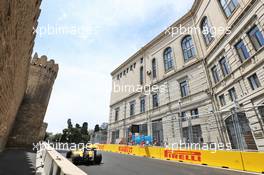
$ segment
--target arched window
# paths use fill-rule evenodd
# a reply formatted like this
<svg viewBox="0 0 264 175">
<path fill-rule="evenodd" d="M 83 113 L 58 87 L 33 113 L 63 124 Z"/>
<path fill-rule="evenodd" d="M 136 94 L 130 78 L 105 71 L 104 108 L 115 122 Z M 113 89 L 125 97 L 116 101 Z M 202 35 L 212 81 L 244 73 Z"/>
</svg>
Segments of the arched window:
<svg viewBox="0 0 264 175">
<path fill-rule="evenodd" d="M 186 62 L 190 59 L 194 57 L 196 53 L 195 50 L 194 44 L 193 43 L 192 38 L 189 34 L 187 37 L 186 35 L 183 39 L 181 44 L 183 52 L 184 57 L 184 61 Z"/>
<path fill-rule="evenodd" d="M 156 59 L 154 59 L 156 58 L 152 59 L 152 78 L 156 78 L 157 74 L 157 70 Z"/>
<path fill-rule="evenodd" d="M 228 17 L 231 16 L 234 11 L 238 5 L 238 1 L 236 0 L 220 0 L 220 3 L 224 12 L 226 13 L 224 14 Z"/>
<path fill-rule="evenodd" d="M 212 29 L 210 25 L 207 17 L 204 17 L 201 23 L 201 28 L 203 37 L 206 44 L 207 45 L 209 45 L 213 40 L 213 38 Z"/>
<path fill-rule="evenodd" d="M 164 61 L 165 71 L 167 71 L 173 68 L 173 62 L 172 51 L 171 47 L 169 47 L 165 49 L 164 54 Z"/>
</svg>

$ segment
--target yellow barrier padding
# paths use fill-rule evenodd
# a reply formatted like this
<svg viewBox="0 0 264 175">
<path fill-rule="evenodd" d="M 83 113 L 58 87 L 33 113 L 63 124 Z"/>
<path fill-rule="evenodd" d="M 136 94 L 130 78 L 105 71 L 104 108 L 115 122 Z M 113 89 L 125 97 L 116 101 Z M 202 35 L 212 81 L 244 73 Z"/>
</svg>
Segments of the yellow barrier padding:
<svg viewBox="0 0 264 175">
<path fill-rule="evenodd" d="M 229 168 L 239 170 L 244 170 L 243 163 L 241 157 L 241 153 L 238 151 L 227 151 L 217 150 L 216 152 L 210 151 L 200 151 L 201 153 L 201 163 L 204 164 L 211 166 L 226 168 Z"/>
<path fill-rule="evenodd" d="M 163 160 L 168 160 L 182 162 L 197 164 L 212 166 L 217 167 L 227 168 L 245 171 L 249 171 L 253 172 L 264 173 L 264 152 L 251 152 L 229 151 L 223 151 L 219 150 L 215 151 L 193 150 L 174 150 L 157 147 L 145 146 L 147 147 L 139 146 L 118 145 L 112 144 L 103 144 L 99 145 L 98 144 L 98 148 L 102 150 L 107 151 L 125 154 L 155 158 Z"/>
<path fill-rule="evenodd" d="M 97 148 L 100 150 L 104 150 L 105 149 L 105 145 L 99 144 L 98 143 Z"/>
<path fill-rule="evenodd" d="M 146 157 L 154 158 L 161 159 L 161 148 L 159 147 L 152 147 L 148 146 L 150 147 L 146 147 Z"/>
<path fill-rule="evenodd" d="M 147 147 L 141 146 L 137 146 L 136 149 L 137 147 L 136 151 L 136 155 L 139 156 L 148 157 L 147 154 L 147 150 L 148 152 Z"/>
<path fill-rule="evenodd" d="M 136 147 L 123 145 L 121 145 L 117 147 L 119 153 L 128 154 L 132 154 L 136 155 L 136 150 L 135 152 Z"/>
<path fill-rule="evenodd" d="M 110 144 L 109 146 L 111 151 L 114 152 L 120 152 L 119 147 L 119 145 Z"/>
<path fill-rule="evenodd" d="M 260 173 L 264 173 L 264 152 L 243 152 L 241 153 L 242 155 L 243 161 L 245 170 L 247 171 L 251 171 Z"/>
<path fill-rule="evenodd" d="M 161 148 L 161 159 L 165 160 L 169 160 L 183 162 L 198 164 L 201 164 L 201 158 L 202 156 L 200 151 L 196 151 L 182 150 L 173 150 L 169 149 Z"/>
</svg>

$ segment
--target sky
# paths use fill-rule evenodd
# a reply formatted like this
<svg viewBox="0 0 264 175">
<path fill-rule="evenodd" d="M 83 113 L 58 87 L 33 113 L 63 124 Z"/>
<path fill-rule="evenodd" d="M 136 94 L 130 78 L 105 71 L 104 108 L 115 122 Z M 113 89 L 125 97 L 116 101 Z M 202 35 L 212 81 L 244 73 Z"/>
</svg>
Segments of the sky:
<svg viewBox="0 0 264 175">
<path fill-rule="evenodd" d="M 187 12 L 193 4 L 194 0 L 92 0 L 46 0 L 42 2 L 38 26 L 36 30 L 37 36 L 35 41 L 34 52 L 37 52 L 39 56 L 43 55 L 47 55 L 49 59 L 54 59 L 59 65 L 59 72 L 54 85 L 46 115 L 45 120 L 48 124 L 47 131 L 55 133 L 60 132 L 67 126 L 67 119 L 71 118 L 73 124 L 78 123 L 88 122 L 90 129 L 94 128 L 94 124 L 100 124 L 104 122 L 108 122 L 111 87 L 111 77 L 110 73 L 123 62 Z"/>
</svg>

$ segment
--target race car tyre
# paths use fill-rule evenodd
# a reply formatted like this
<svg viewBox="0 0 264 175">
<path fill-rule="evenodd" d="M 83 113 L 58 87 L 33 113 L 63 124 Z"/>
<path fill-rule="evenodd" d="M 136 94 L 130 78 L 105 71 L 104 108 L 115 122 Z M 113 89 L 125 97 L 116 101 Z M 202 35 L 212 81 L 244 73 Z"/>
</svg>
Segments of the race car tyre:
<svg viewBox="0 0 264 175">
<path fill-rule="evenodd" d="M 66 158 L 71 158 L 72 154 L 71 150 L 70 152 L 69 150 L 66 154 Z"/>
<path fill-rule="evenodd" d="M 79 157 L 72 157 L 72 162 L 74 165 L 78 165 L 80 162 L 79 161 Z"/>
<path fill-rule="evenodd" d="M 94 159 L 94 163 L 98 165 L 101 164 L 102 158 L 102 154 L 98 153 L 98 155 L 97 153 Z"/>
</svg>

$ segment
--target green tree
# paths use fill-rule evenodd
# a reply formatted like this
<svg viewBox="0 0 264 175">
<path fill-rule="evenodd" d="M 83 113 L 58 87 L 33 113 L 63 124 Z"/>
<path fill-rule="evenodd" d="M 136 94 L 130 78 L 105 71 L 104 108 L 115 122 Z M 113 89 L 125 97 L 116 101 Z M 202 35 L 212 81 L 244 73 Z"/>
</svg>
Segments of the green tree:
<svg viewBox="0 0 264 175">
<path fill-rule="evenodd" d="M 88 132 L 88 123 L 86 122 L 84 122 L 81 128 L 82 140 L 83 143 L 87 143 L 90 139 L 90 136 Z"/>
<path fill-rule="evenodd" d="M 61 142 L 67 143 L 65 142 L 71 142 L 69 138 L 70 138 L 69 131 L 69 129 L 65 128 L 67 129 L 63 129 L 61 140 Z"/>
<path fill-rule="evenodd" d="M 97 124 L 96 123 L 94 130 L 94 132 L 98 132 L 100 129 L 99 125 Z"/>
<path fill-rule="evenodd" d="M 68 129 L 72 129 L 73 127 L 71 120 L 72 119 L 68 119 L 67 123 L 68 125 Z"/>
<path fill-rule="evenodd" d="M 76 143 L 86 143 L 90 140 L 90 136 L 88 130 L 88 123 L 84 121 L 81 127 L 77 122 L 75 125 L 75 127 L 74 128 L 71 119 L 68 119 L 67 122 L 68 127 L 64 129 L 63 128 L 62 133 L 58 133 L 54 135 L 51 134 L 53 133 L 48 133 L 46 134 L 46 138 L 53 142 Z M 97 127 L 99 128 L 99 124 Z"/>
<path fill-rule="evenodd" d="M 60 133 L 55 134 L 52 138 L 51 141 L 56 142 L 60 142 L 61 140 L 62 134 Z"/>
<path fill-rule="evenodd" d="M 77 123 L 76 122 L 75 128 L 77 129 L 81 129 L 80 125 Z"/>
<path fill-rule="evenodd" d="M 76 143 L 80 143 L 82 140 L 82 135 L 80 131 L 80 128 L 75 127 L 74 129 L 73 127 L 72 138 L 72 142 Z"/>
<path fill-rule="evenodd" d="M 88 135 L 88 123 L 86 122 L 84 122 L 81 128 L 81 134 L 84 135 Z"/>
<path fill-rule="evenodd" d="M 53 134 L 50 132 L 46 132 L 45 135 L 44 140 L 47 141 L 52 139 Z"/>
</svg>

